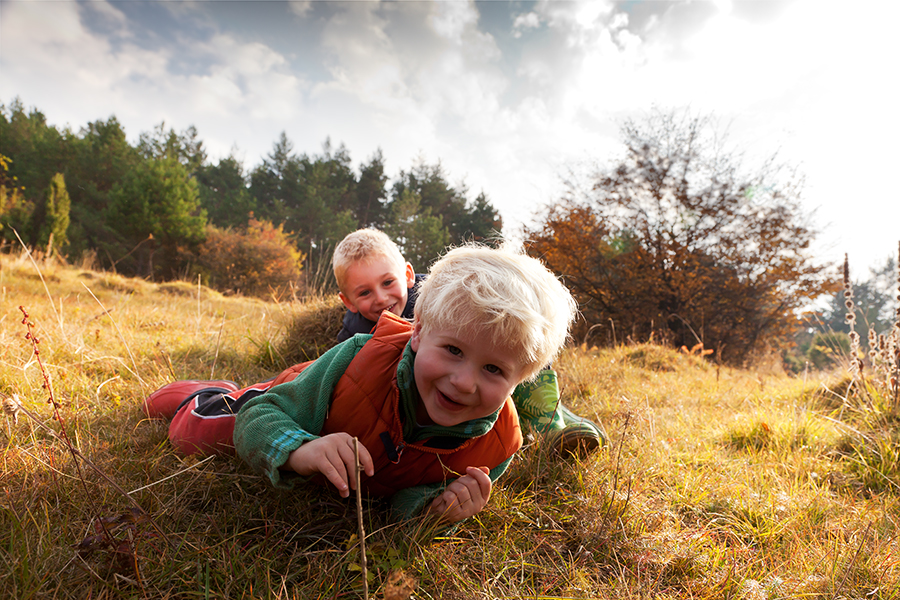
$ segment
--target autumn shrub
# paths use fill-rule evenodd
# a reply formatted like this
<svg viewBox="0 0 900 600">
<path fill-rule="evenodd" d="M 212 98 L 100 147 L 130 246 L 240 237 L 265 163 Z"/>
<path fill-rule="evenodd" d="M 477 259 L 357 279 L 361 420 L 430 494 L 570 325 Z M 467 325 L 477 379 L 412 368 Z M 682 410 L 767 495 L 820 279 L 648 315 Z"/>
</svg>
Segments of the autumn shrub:
<svg viewBox="0 0 900 600">
<path fill-rule="evenodd" d="M 567 179 L 562 197 L 542 210 L 523 234 L 530 241 L 529 252 L 562 277 L 580 305 L 585 330 L 572 332 L 579 341 L 594 329 L 593 343 L 616 344 L 628 338 L 634 341 L 661 341 L 677 348 L 702 342 L 715 360 L 737 366 L 764 359 L 796 330 L 795 311 L 825 293 L 837 290 L 836 282 L 808 250 L 817 233 L 803 216 L 799 182 L 773 160 L 749 170 L 742 165 L 740 153 L 728 152 L 713 120 L 684 111 L 654 112 L 644 121 L 625 120 L 622 130 L 625 154 L 608 165 L 601 164 L 583 181 L 576 177 Z"/>
<path fill-rule="evenodd" d="M 220 229 L 210 225 L 207 229 L 207 238 L 199 250 L 196 269 L 206 279 L 209 286 L 225 293 L 238 293 L 248 296 L 267 297 L 271 295 L 280 297 L 296 287 L 300 281 L 302 254 L 291 243 L 281 226 L 275 227 L 272 223 L 251 218 L 245 229 Z"/>
</svg>

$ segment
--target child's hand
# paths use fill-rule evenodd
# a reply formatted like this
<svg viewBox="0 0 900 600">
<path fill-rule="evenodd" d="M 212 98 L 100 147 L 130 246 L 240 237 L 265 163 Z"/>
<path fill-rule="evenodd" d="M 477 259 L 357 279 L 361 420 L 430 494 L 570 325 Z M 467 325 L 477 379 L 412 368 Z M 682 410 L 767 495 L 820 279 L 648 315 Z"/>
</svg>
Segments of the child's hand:
<svg viewBox="0 0 900 600">
<path fill-rule="evenodd" d="M 487 467 L 468 467 L 465 475 L 449 484 L 442 494 L 433 501 L 430 507 L 430 512 L 440 515 L 446 521 L 453 523 L 472 516 L 482 510 L 486 505 L 490 496 L 492 484 Z"/>
<path fill-rule="evenodd" d="M 324 475 L 338 490 L 342 498 L 348 497 L 351 489 L 356 489 L 356 461 L 353 437 L 346 433 L 339 432 L 309 441 L 290 453 L 286 464 L 291 469 L 301 475 L 307 476 L 317 473 Z M 371 477 L 374 473 L 374 465 L 370 453 L 362 444 L 358 444 L 360 462 L 366 474 Z"/>
</svg>

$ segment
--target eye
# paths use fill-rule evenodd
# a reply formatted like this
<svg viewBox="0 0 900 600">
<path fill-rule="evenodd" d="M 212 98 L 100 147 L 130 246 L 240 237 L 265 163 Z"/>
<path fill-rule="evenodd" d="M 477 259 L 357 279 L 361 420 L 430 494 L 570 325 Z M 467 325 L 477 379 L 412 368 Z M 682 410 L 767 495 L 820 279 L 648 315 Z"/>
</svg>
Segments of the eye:
<svg viewBox="0 0 900 600">
<path fill-rule="evenodd" d="M 388 279 L 384 281 L 382 285 L 385 287 L 390 287 L 395 281 L 395 279 Z"/>
<path fill-rule="evenodd" d="M 369 291 L 363 291 L 358 293 L 358 298 L 362 298 L 367 296 L 369 295 Z"/>
<path fill-rule="evenodd" d="M 487 364 L 489 365 L 485 365 L 484 369 L 490 373 L 493 374 L 502 374 L 502 370 L 498 367 L 497 366 L 492 364 Z"/>
<path fill-rule="evenodd" d="M 458 356 L 462 354 L 461 350 L 457 347 L 452 345 L 447 345 L 446 348 L 448 352 L 456 356 Z"/>
</svg>

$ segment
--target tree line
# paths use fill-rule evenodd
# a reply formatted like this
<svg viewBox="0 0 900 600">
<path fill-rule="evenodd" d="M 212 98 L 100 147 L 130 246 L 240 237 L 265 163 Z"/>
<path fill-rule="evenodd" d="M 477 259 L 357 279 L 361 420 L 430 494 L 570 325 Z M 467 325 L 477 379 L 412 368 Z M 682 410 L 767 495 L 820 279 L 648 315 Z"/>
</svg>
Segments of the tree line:
<svg viewBox="0 0 900 600">
<path fill-rule="evenodd" d="M 18 100 L 0 110 L 0 240 L 11 245 L 14 227 L 29 246 L 65 253 L 70 258 L 92 253 L 101 267 L 156 280 L 200 275 L 213 287 L 258 295 L 303 284 L 317 291 L 331 285 L 330 257 L 335 244 L 348 232 L 367 225 L 383 229 L 396 241 L 417 272 L 423 272 L 447 245 L 488 238 L 502 230 L 501 217 L 483 192 L 471 200 L 465 186 L 451 186 L 441 166 L 420 160 L 391 179 L 386 175 L 380 150 L 354 169 L 347 148 L 325 141 L 319 155 L 297 154 L 285 132 L 274 142 L 272 151 L 250 170 L 233 155 L 211 163 L 194 127 L 178 133 L 161 124 L 130 145 L 116 117 L 89 123 L 77 133 L 49 126 L 39 110 L 25 111 Z M 786 352 L 805 325 L 801 312 L 817 299 L 839 289 L 837 269 L 816 260 L 810 247 L 817 234 L 801 207 L 802 176 L 773 158 L 748 170 L 711 116 L 655 109 L 643 118 L 622 122 L 623 155 L 599 163 L 586 179 L 568 175 L 564 194 L 537 211 L 533 223 L 524 228 L 527 251 L 541 258 L 572 289 L 584 318 L 574 332 L 575 341 L 595 344 L 650 341 L 713 351 L 712 358 L 731 364 L 746 362 L 773 348 Z"/>
<path fill-rule="evenodd" d="M 115 117 L 91 122 L 77 132 L 48 124 L 44 115 L 35 108 L 26 111 L 18 98 L 8 106 L 0 105 L 0 241 L 9 246 L 17 244 L 16 231 L 27 246 L 75 259 L 91 254 L 99 267 L 159 281 L 202 274 L 213 286 L 253 294 L 281 285 L 327 287 L 330 282 L 330 258 L 335 244 L 349 232 L 368 225 L 383 229 L 393 237 L 417 271 L 423 271 L 445 246 L 462 240 L 487 238 L 502 230 L 502 218 L 483 192 L 472 199 L 464 184 L 452 185 L 440 163 L 430 164 L 420 159 L 391 180 L 386 173 L 381 150 L 354 169 L 348 149 L 325 140 L 320 154 L 297 153 L 285 132 L 258 165 L 248 170 L 236 154 L 211 162 L 195 127 L 178 132 L 162 124 L 140 135 L 137 144 L 128 143 L 125 130 Z"/>
</svg>

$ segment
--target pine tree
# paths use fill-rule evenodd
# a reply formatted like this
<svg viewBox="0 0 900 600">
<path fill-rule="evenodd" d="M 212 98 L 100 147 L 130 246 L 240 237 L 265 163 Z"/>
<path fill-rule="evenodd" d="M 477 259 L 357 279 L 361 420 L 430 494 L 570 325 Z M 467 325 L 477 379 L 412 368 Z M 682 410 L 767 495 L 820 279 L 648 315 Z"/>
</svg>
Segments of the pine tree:
<svg viewBox="0 0 900 600">
<path fill-rule="evenodd" d="M 68 244 L 67 232 L 70 222 L 70 208 L 71 204 L 69 195 L 67 191 L 63 174 L 57 172 L 52 178 L 45 195 L 41 212 L 42 222 L 38 225 L 37 246 L 42 248 L 47 247 L 49 256 L 55 248 L 63 252 Z"/>
</svg>

